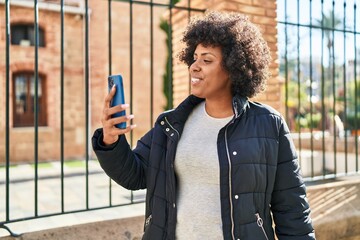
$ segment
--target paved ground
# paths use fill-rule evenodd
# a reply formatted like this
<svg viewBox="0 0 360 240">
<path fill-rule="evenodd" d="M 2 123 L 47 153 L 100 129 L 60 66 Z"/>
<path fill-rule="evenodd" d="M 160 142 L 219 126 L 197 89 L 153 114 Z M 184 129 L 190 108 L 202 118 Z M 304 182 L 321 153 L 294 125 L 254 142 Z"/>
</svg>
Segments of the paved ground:
<svg viewBox="0 0 360 240">
<path fill-rule="evenodd" d="M 67 163 L 64 167 L 64 211 L 68 212 L 86 209 L 88 204 L 89 209 L 106 207 L 110 205 L 110 188 L 112 189 L 111 194 L 111 199 L 112 205 L 127 204 L 131 203 L 131 198 L 138 202 L 144 200 L 145 191 L 141 190 L 134 193 L 132 198 L 130 191 L 126 190 L 114 183 L 110 184 L 109 178 L 104 174 L 97 161 L 89 161 L 88 195 L 86 189 L 86 167 L 84 161 Z M 36 220 L 17 222 L 7 225 L 12 231 L 20 233 L 68 225 L 113 219 L 123 217 L 141 215 L 144 211 L 144 204 L 135 204 L 134 206 L 120 207 L 93 211 L 78 213 L 74 213 L 48 218 L 41 218 Z M 34 180 L 35 172 L 33 165 L 23 165 L 10 168 L 9 203 L 9 218 L 13 220 L 31 217 L 35 215 L 35 184 Z M 59 163 L 53 163 L 39 164 L 38 173 L 37 202 L 38 216 L 52 214 L 60 213 L 62 204 L 61 193 L 61 169 Z M 6 205 L 5 198 L 6 194 L 5 175 L 6 177 L 5 168 L 0 168 L 0 222 L 6 221 Z M 0 228 L 0 236 L 7 236 L 8 232 Z"/>
</svg>

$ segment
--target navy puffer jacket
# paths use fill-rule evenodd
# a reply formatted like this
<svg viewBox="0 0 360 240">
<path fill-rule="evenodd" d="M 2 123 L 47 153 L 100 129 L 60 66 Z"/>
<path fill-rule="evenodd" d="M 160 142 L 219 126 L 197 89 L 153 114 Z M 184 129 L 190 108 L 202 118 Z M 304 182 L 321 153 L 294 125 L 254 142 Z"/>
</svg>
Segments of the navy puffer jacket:
<svg viewBox="0 0 360 240">
<path fill-rule="evenodd" d="M 221 213 L 224 239 L 259 240 L 274 240 L 274 232 L 272 226 L 274 220 L 277 238 L 281 240 L 301 240 L 316 239 L 311 221 L 309 204 L 306 197 L 305 186 L 300 173 L 296 151 L 286 124 L 278 113 L 270 107 L 235 96 L 233 100 L 234 118 L 219 132 L 217 144 L 219 157 L 220 175 Z M 177 207 L 176 202 L 177 179 L 174 169 L 174 162 L 177 144 L 181 136 L 186 119 L 194 107 L 203 100 L 191 95 L 174 110 L 161 114 L 152 129 L 138 141 L 136 148 L 132 150 L 123 134 L 115 144 L 105 147 L 102 142 L 102 129 L 96 130 L 92 140 L 93 148 L 103 169 L 112 179 L 125 188 L 134 190 L 147 188 L 145 222 L 143 240 L 174 240 L 175 236 Z"/>
</svg>

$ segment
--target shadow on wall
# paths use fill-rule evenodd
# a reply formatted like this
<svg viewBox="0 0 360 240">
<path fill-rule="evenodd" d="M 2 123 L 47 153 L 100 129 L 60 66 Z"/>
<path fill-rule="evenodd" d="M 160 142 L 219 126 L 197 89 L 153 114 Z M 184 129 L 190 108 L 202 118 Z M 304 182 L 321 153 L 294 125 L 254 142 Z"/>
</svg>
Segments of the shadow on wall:
<svg viewBox="0 0 360 240">
<path fill-rule="evenodd" d="M 317 238 L 317 240 L 359 240 L 360 238 L 360 190 L 360 179 L 346 180 L 341 180 L 338 182 L 334 182 L 308 187 L 308 196 L 312 211 L 311 215 L 313 220 Z"/>
</svg>

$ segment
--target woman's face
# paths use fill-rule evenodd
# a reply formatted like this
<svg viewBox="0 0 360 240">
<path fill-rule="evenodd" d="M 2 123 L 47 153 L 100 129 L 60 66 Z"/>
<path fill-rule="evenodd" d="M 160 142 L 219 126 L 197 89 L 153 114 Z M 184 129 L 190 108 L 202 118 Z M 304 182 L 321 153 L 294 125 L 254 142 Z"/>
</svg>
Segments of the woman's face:
<svg viewBox="0 0 360 240">
<path fill-rule="evenodd" d="M 229 78 L 229 74 L 223 69 L 222 64 L 222 54 L 221 47 L 206 47 L 200 44 L 196 48 L 194 54 L 194 61 L 189 69 L 191 77 L 191 93 L 196 96 L 207 99 L 217 99 L 226 97 L 227 98 L 231 97 L 231 83 Z"/>
</svg>

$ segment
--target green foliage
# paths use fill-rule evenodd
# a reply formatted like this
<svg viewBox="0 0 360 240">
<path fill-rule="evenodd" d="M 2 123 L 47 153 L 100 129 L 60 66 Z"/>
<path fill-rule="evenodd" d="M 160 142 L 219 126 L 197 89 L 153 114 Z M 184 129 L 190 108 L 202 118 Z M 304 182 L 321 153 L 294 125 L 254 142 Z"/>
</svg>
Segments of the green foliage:
<svg viewBox="0 0 360 240">
<path fill-rule="evenodd" d="M 315 129 L 319 127 L 320 123 L 322 118 L 321 113 L 316 113 L 310 114 L 312 113 L 308 113 L 306 114 L 307 126 L 309 128 L 311 128 Z"/>
<path fill-rule="evenodd" d="M 356 113 L 348 114 L 346 117 L 345 128 L 351 130 L 360 129 L 360 112 L 357 112 L 357 115 L 354 114 Z"/>
<path fill-rule="evenodd" d="M 289 81 L 287 87 L 288 95 L 287 104 L 286 102 L 287 107 L 294 107 L 298 106 L 300 99 L 300 105 L 303 106 L 307 105 L 308 103 L 305 84 L 300 84 L 300 87 L 298 83 L 293 81 Z M 284 87 L 283 91 L 284 95 L 282 96 L 285 96 L 286 86 L 284 83 L 283 87 Z"/>
<path fill-rule="evenodd" d="M 296 123 L 295 128 L 296 131 L 299 131 L 300 128 L 305 129 L 318 129 L 320 125 L 322 118 L 321 113 L 307 113 L 302 115 L 300 114 L 296 117 L 295 122 Z"/>
<path fill-rule="evenodd" d="M 164 110 L 166 110 L 170 109 L 172 105 L 171 102 L 171 96 L 172 92 L 169 90 L 170 82 L 169 84 L 169 79 L 171 75 L 170 70 L 169 72 L 171 61 L 170 57 L 171 59 L 170 53 L 171 55 L 171 48 L 170 50 L 171 44 L 169 35 L 169 31 L 170 27 L 169 24 L 167 20 L 161 19 L 159 28 L 164 31 L 167 35 L 166 40 L 167 52 L 167 56 L 166 67 L 165 72 L 163 76 L 163 92 L 165 96 L 166 100 L 166 103 L 164 107 Z"/>
<path fill-rule="evenodd" d="M 350 113 L 352 112 L 354 113 L 356 109 L 360 116 L 360 81 L 359 79 L 356 83 L 355 80 L 349 83 L 349 89 L 347 98 L 348 102 L 348 106 Z"/>
<path fill-rule="evenodd" d="M 164 110 L 168 110 L 172 108 L 172 89 L 170 89 L 170 84 L 169 79 L 171 82 L 171 77 L 172 73 L 169 71 L 172 71 L 171 60 L 172 56 L 171 55 L 172 51 L 171 50 L 171 43 L 172 39 L 171 34 L 172 36 L 171 31 L 169 23 L 166 19 L 161 19 L 160 22 L 159 26 L 161 30 L 163 30 L 166 34 L 166 40 L 165 40 L 167 48 L 167 56 L 166 67 L 165 72 L 163 76 L 163 92 L 165 96 L 166 100 L 166 105 L 164 106 Z M 179 2 L 181 0 L 170 0 L 170 4 L 173 6 Z"/>
</svg>

